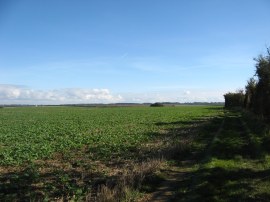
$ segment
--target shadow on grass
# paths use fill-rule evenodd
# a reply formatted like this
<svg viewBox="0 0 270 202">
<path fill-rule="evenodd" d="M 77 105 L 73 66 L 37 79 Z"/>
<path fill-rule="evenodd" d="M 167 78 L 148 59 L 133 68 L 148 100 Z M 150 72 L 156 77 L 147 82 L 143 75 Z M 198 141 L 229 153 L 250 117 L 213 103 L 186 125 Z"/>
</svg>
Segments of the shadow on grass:
<svg viewBox="0 0 270 202">
<path fill-rule="evenodd" d="M 186 160 L 197 160 L 201 158 L 205 155 L 206 149 L 210 141 L 218 130 L 224 118 L 223 116 L 217 116 L 213 118 L 205 117 L 195 118 L 191 120 L 171 122 L 157 122 L 156 125 L 159 126 L 166 127 L 166 136 L 162 133 L 157 133 L 153 136 L 158 136 L 161 140 L 164 136 L 167 140 L 167 148 L 164 148 L 164 151 L 160 152 L 163 154 L 168 154 L 167 159 L 171 158 L 175 160 L 181 161 Z M 166 142 L 166 140 L 163 140 L 163 143 Z"/>
<path fill-rule="evenodd" d="M 263 150 L 263 141 L 259 134 L 253 133 L 251 129 L 244 125 L 244 122 L 241 116 L 226 116 L 224 127 L 220 135 L 216 138 L 211 147 L 212 152 L 211 153 L 212 156 L 217 158 L 224 159 L 231 159 L 236 156 L 240 156 L 244 158 L 251 159 L 256 159 L 263 158 L 265 154 Z"/>
<path fill-rule="evenodd" d="M 224 109 L 224 106 L 219 106 L 215 107 L 208 107 L 205 109 L 215 111 L 220 111 Z"/>
<path fill-rule="evenodd" d="M 220 132 L 207 147 L 209 148 L 207 159 L 201 159 L 199 162 L 199 168 L 194 171 L 189 173 L 190 175 L 179 184 L 178 193 L 174 201 L 255 201 L 270 201 L 270 169 L 267 167 L 259 167 L 255 162 L 263 162 L 265 152 L 263 149 L 263 141 L 261 141 L 258 134 L 252 133 L 252 128 L 247 129 L 243 124 L 242 116 L 241 118 L 238 113 L 234 112 L 227 114 L 222 130 Z M 215 159 L 223 163 L 211 163 L 212 159 Z"/>
<path fill-rule="evenodd" d="M 177 125 L 192 126 L 203 123 L 204 121 L 205 123 L 205 119 L 195 119 L 191 121 L 183 121 L 167 122 L 157 122 L 156 125 L 158 126 L 162 126 Z"/>
<path fill-rule="evenodd" d="M 175 201 L 237 201 L 269 201 L 270 194 L 269 191 L 260 191 L 262 185 L 265 190 L 270 184 L 269 178 L 270 176 L 270 170 L 259 171 L 255 171 L 250 169 L 229 170 L 221 168 L 210 168 L 208 169 L 201 169 L 195 172 L 189 173 L 193 176 L 196 176 L 196 179 L 191 177 L 182 182 L 179 186 L 178 193 L 176 197 Z M 263 185 L 259 184 L 263 181 Z"/>
</svg>

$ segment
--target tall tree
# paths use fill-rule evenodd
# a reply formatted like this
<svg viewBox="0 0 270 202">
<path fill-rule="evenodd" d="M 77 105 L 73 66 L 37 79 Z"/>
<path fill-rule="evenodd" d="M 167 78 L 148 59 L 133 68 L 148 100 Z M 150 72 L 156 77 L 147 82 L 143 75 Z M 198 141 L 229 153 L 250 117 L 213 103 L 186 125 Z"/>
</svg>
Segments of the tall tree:
<svg viewBox="0 0 270 202">
<path fill-rule="evenodd" d="M 255 101 L 254 106 L 255 112 L 256 112 L 261 115 L 268 117 L 270 117 L 270 50 L 268 47 L 267 49 L 267 54 L 266 56 L 260 55 L 254 60 L 257 62 L 256 67 L 256 75 L 258 78 L 258 82 L 255 95 Z"/>
<path fill-rule="evenodd" d="M 257 83 L 255 79 L 254 78 L 250 78 L 247 82 L 247 85 L 245 87 L 245 97 L 244 104 L 245 108 L 249 109 L 253 109 L 254 105 L 256 89 Z"/>
</svg>

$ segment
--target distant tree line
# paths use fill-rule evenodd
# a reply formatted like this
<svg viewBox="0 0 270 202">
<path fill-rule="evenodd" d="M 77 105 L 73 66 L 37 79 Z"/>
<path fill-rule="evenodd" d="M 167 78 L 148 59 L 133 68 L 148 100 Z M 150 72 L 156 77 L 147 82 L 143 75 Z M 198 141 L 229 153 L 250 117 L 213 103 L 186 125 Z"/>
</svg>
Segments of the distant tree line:
<svg viewBox="0 0 270 202">
<path fill-rule="evenodd" d="M 245 87 L 245 91 L 240 91 L 233 93 L 228 93 L 224 95 L 225 101 L 225 107 L 243 107 L 263 117 L 270 118 L 270 48 L 267 48 L 267 55 L 260 55 L 254 59 L 256 62 L 255 68 L 256 67 L 255 75 L 247 81 L 247 83 Z"/>
</svg>

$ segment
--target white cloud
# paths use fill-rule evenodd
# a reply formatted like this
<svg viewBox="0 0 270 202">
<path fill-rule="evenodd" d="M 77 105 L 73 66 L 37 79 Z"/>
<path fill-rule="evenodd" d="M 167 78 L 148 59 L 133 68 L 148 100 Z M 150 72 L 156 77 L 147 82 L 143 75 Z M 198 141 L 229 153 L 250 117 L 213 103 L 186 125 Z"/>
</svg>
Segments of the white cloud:
<svg viewBox="0 0 270 202">
<path fill-rule="evenodd" d="M 188 90 L 184 92 L 184 95 L 190 95 L 192 93 Z"/>
<path fill-rule="evenodd" d="M 108 103 L 119 102 L 123 100 L 122 95 L 114 95 L 107 89 L 89 89 L 73 88 L 50 90 L 35 90 L 21 86 L 15 85 L 10 85 L 0 84 L 0 104 L 54 104 L 77 103 Z"/>
</svg>

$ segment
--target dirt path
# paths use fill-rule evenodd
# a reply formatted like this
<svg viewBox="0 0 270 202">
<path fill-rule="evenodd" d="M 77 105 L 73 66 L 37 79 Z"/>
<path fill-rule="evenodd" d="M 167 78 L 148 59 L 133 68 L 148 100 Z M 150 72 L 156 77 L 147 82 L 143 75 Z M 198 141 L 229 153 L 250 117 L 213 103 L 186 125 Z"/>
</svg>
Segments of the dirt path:
<svg viewBox="0 0 270 202">
<path fill-rule="evenodd" d="M 145 201 L 163 202 L 170 201 L 174 196 L 178 186 L 181 182 L 183 180 L 186 178 L 187 172 L 183 171 L 179 171 L 179 167 L 175 167 L 175 166 L 169 168 L 171 169 L 165 171 L 167 176 L 165 181 L 159 186 L 155 192 L 150 195 L 150 197 Z"/>
<path fill-rule="evenodd" d="M 189 170 L 188 166 L 184 166 L 185 162 L 183 163 L 182 161 L 181 166 L 172 166 L 168 169 L 164 171 L 166 174 L 166 180 L 162 183 L 159 186 L 156 191 L 150 194 L 144 202 L 148 201 L 151 202 L 164 202 L 171 201 L 176 198 L 175 197 L 176 192 L 179 187 L 178 185 L 188 177 L 190 177 Z M 213 144 L 217 139 L 223 128 L 225 118 L 220 125 L 217 131 L 210 142 L 209 143 L 205 151 L 204 157 L 203 157 L 201 161 L 206 161 L 210 155 L 212 146 Z M 193 165 L 197 162 L 191 161 L 189 161 L 188 164 Z M 196 181 L 195 176 L 191 176 L 193 182 L 195 182 Z M 194 183 L 193 183 L 189 186 L 192 187 Z"/>
</svg>

